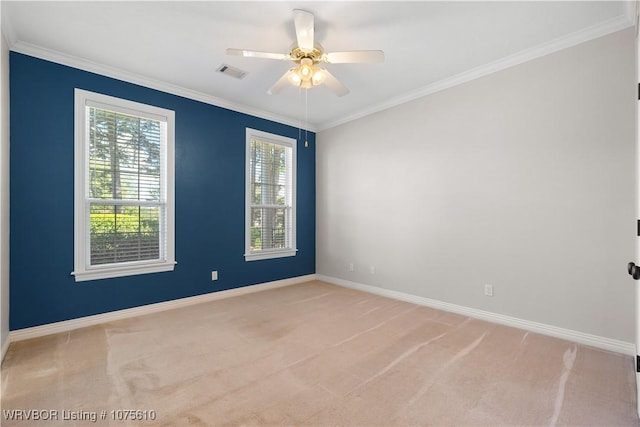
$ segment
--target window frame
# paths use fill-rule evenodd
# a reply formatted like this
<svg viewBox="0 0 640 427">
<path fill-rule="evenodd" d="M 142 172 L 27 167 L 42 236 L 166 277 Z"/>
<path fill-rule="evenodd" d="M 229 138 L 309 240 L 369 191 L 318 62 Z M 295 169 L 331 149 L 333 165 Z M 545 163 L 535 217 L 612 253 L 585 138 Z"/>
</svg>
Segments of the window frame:
<svg viewBox="0 0 640 427">
<path fill-rule="evenodd" d="M 168 271 L 173 271 L 175 264 L 175 205 L 174 201 L 175 185 L 174 173 L 175 133 L 175 112 L 171 110 L 88 91 L 76 88 L 74 92 L 74 228 L 74 270 L 71 274 L 75 277 L 76 282 Z M 161 195 L 160 205 L 164 207 L 164 222 L 160 218 L 160 244 L 165 246 L 160 248 L 160 259 L 91 265 L 90 246 L 90 225 L 89 214 L 90 210 L 89 171 L 89 145 L 87 116 L 86 107 L 94 107 L 143 118 L 161 121 L 166 125 L 166 139 L 161 144 Z M 143 201 L 139 206 L 145 206 Z M 138 204 L 136 200 L 131 203 Z"/>
<path fill-rule="evenodd" d="M 245 251 L 244 255 L 246 261 L 250 261 L 270 259 L 295 256 L 297 252 L 296 233 L 296 219 L 297 211 L 296 207 L 297 155 L 297 140 L 295 139 L 250 128 L 246 128 L 245 177 Z M 290 247 L 285 248 L 267 249 L 256 251 L 251 251 L 251 210 L 252 206 L 251 199 L 251 139 L 257 139 L 266 142 L 283 146 L 291 150 L 291 164 L 289 169 L 290 175 L 288 178 L 291 188 L 291 196 L 290 213 L 291 229 L 290 234 L 286 240 L 288 240 Z"/>
</svg>

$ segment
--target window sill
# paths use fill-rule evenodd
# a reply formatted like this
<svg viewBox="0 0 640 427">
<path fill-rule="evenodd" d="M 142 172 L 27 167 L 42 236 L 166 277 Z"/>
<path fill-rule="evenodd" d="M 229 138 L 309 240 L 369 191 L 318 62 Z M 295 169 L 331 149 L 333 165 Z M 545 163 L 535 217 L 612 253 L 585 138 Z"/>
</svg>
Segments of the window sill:
<svg viewBox="0 0 640 427">
<path fill-rule="evenodd" d="M 270 259 L 286 257 L 292 257 L 296 255 L 297 249 L 289 249 L 285 250 L 278 250 L 258 252 L 253 253 L 245 254 L 245 261 L 252 261 Z"/>
<path fill-rule="evenodd" d="M 75 276 L 75 282 L 112 278 L 151 273 L 173 271 L 176 263 L 174 262 L 166 262 L 164 263 L 142 265 L 121 266 L 106 268 L 96 268 L 84 271 L 72 272 L 71 275 Z"/>
</svg>

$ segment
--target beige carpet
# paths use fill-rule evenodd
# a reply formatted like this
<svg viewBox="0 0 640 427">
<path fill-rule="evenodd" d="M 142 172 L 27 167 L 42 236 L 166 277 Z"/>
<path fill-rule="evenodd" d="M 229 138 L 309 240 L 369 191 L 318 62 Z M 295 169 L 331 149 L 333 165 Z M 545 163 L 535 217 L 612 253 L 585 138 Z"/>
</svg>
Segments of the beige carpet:
<svg viewBox="0 0 640 427">
<path fill-rule="evenodd" d="M 319 282 L 309 283 L 261 292 L 12 344 L 2 366 L 2 425 L 60 426 L 65 425 L 168 426 L 259 425 L 344 426 L 465 425 L 639 425 L 635 410 L 635 384 L 632 358 L 532 333 Z M 36 416 L 56 418 L 45 421 L 8 421 L 8 416 L 29 416 L 29 409 L 54 411 Z"/>
</svg>

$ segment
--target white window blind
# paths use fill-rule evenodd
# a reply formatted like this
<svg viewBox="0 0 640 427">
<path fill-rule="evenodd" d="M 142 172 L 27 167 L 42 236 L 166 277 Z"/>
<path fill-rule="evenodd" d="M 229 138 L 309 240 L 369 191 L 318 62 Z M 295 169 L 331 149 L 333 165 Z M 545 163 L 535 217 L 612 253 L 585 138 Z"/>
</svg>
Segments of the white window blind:
<svg viewBox="0 0 640 427">
<path fill-rule="evenodd" d="M 295 235 L 295 156 L 296 140 L 262 132 L 247 128 L 247 188 L 246 203 L 247 221 L 245 258 L 249 260 L 270 258 L 295 255 L 296 250 Z"/>
<path fill-rule="evenodd" d="M 145 260 L 162 259 L 164 243 L 160 241 L 164 234 L 160 232 L 161 219 L 164 215 L 165 204 L 162 192 L 160 167 L 161 157 L 161 143 L 166 133 L 166 123 L 87 106 L 87 119 L 89 123 L 89 187 L 90 257 L 92 265 Z"/>
<path fill-rule="evenodd" d="M 76 128 L 76 261 L 74 274 L 77 280 L 83 280 L 169 270 L 173 268 L 173 137 L 173 112 L 78 90 L 76 96 Z"/>
</svg>

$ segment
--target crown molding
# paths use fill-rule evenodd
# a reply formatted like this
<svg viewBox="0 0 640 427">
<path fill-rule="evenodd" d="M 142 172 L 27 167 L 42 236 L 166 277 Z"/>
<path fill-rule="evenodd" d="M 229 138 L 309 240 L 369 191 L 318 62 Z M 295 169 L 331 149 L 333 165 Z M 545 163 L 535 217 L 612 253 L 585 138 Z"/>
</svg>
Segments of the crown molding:
<svg viewBox="0 0 640 427">
<path fill-rule="evenodd" d="M 321 123 L 317 125 L 318 131 L 326 130 L 384 110 L 389 109 L 426 96 L 503 70 L 597 38 L 602 37 L 635 25 L 635 19 L 631 10 L 632 6 L 627 6 L 625 10 L 625 14 L 585 29 L 577 31 L 568 35 L 492 62 L 439 81 L 411 92 L 392 98 L 385 102 L 370 107 L 355 114 L 343 117 L 338 120 Z"/>
<path fill-rule="evenodd" d="M 4 37 L 10 50 L 15 41 L 16 37 L 15 36 L 15 32 L 11 23 L 6 14 L 7 13 L 3 13 L 2 6 L 2 1 L 0 0 L 0 36 Z"/>
<path fill-rule="evenodd" d="M 10 33 L 7 38 L 10 50 L 19 53 L 60 64 L 146 87 L 219 107 L 299 128 L 300 120 L 278 115 L 242 104 L 234 102 L 163 81 L 155 79 L 107 65 L 18 40 L 11 43 L 12 38 Z M 312 132 L 318 131 L 310 124 L 307 129 Z"/>
<path fill-rule="evenodd" d="M 555 40 L 472 69 L 396 97 L 336 120 L 312 124 L 308 124 L 308 131 L 315 132 L 326 130 L 403 104 L 503 70 L 627 28 L 635 25 L 636 2 L 626 2 L 624 9 L 624 14 L 600 24 L 581 30 Z M 9 22 L 2 15 L 2 33 L 7 41 L 10 50 L 86 71 L 92 72 L 209 104 L 295 127 L 300 127 L 300 120 L 278 115 L 242 104 L 230 101 L 207 94 L 103 64 L 17 40 Z"/>
</svg>

